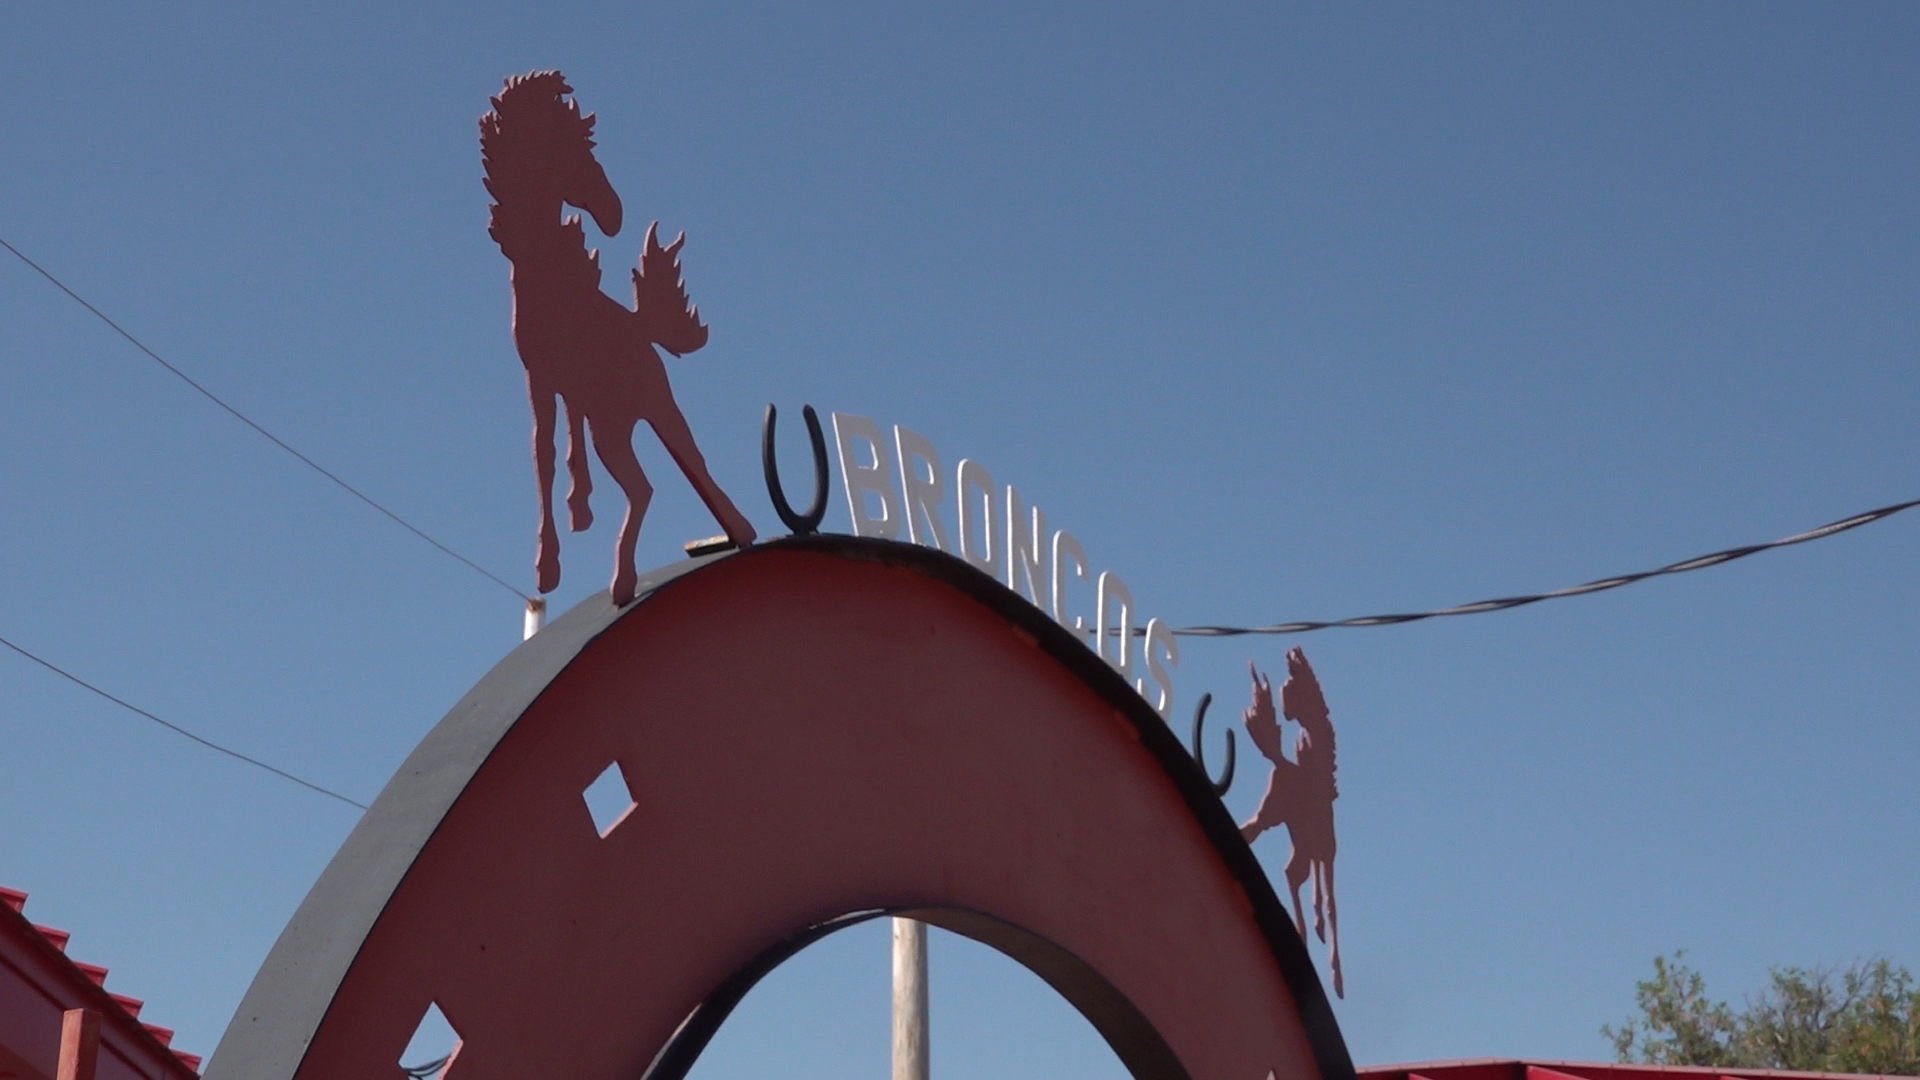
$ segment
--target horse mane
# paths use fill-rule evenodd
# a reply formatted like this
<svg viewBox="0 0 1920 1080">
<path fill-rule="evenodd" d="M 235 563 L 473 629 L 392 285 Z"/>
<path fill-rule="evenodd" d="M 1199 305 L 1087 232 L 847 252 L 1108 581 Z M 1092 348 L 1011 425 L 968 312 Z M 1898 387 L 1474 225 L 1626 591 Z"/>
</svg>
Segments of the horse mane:
<svg viewBox="0 0 1920 1080">
<path fill-rule="evenodd" d="M 1304 767 L 1311 761 L 1325 772 L 1332 787 L 1333 797 L 1337 798 L 1337 754 L 1335 729 L 1318 679 L 1302 649 L 1296 647 L 1287 654 L 1289 676 L 1281 692 L 1284 715 L 1300 724 L 1305 737 L 1296 749 L 1296 757 Z"/>
<path fill-rule="evenodd" d="M 577 102 L 566 96 L 574 92 L 560 71 L 537 71 L 507 78 L 502 93 L 489 99 L 493 108 L 479 119 L 480 137 L 487 187 L 498 203 L 500 196 L 494 186 L 494 181 L 519 179 L 513 174 L 537 160 L 544 149 L 561 140 L 578 139 L 590 150 L 595 144 L 592 136 L 596 118 L 594 114 L 582 114 Z"/>
<path fill-rule="evenodd" d="M 524 220 L 514 225 L 503 224 L 503 205 L 515 198 L 514 215 L 522 215 L 527 195 L 537 195 L 548 174 L 547 161 L 557 152 L 571 148 L 591 154 L 595 115 L 582 113 L 563 74 L 557 71 L 538 71 L 508 78 L 500 95 L 490 98 L 492 109 L 479 119 L 485 187 L 494 200 L 489 233 L 512 258 L 512 237 L 526 228 Z M 639 266 L 632 272 L 636 312 L 649 340 L 677 356 L 696 351 L 708 342 L 708 329 L 687 296 L 678 258 L 685 236 L 662 248 L 653 227 L 649 228 Z M 587 250 L 584 229 L 577 214 L 557 223 L 572 248 L 576 243 L 582 259 L 575 269 L 597 289 L 600 279 L 598 252 Z"/>
</svg>

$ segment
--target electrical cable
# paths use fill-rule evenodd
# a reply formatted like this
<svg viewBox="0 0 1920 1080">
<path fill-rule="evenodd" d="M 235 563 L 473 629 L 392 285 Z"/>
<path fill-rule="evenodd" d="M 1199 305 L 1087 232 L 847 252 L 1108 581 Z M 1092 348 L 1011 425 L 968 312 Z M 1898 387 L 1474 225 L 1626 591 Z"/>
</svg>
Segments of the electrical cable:
<svg viewBox="0 0 1920 1080">
<path fill-rule="evenodd" d="M 1773 549 L 1823 539 L 1891 516 L 1920 505 L 1919 499 L 1860 513 L 1802 533 L 1765 543 L 1732 548 L 1673 563 L 1657 569 L 1605 578 L 1579 585 L 1538 594 L 1483 600 L 1448 608 L 1421 612 L 1367 616 L 1330 621 L 1303 621 L 1256 627 L 1202 626 L 1172 629 L 1175 635 L 1210 637 L 1295 634 L 1327 629 L 1390 626 L 1436 618 L 1500 611 L 1548 600 L 1592 594 L 1629 585 L 1655 577 L 1700 570 Z"/>
<path fill-rule="evenodd" d="M 282 769 L 214 742 L 122 699 L 33 653 L 1 635 L 0 644 L 28 660 L 120 707 L 211 750 L 256 767 L 363 811 L 368 809 L 367 805 Z"/>
<path fill-rule="evenodd" d="M 1209 625 L 1173 628 L 1174 635 L 1197 637 L 1296 634 L 1328 629 L 1391 626 L 1438 618 L 1487 613 L 1615 589 L 1657 577 L 1705 569 L 1773 549 L 1823 539 L 1920 506 L 1919 499 L 1861 513 L 1801 533 L 1765 543 L 1730 548 L 1644 571 L 1614 576 L 1548 592 L 1482 600 L 1446 608 L 1417 612 L 1372 615 L 1327 621 L 1307 620 L 1253 627 Z M 525 601 L 534 598 L 420 529 L 263 427 L 162 357 L 2 237 L 0 245 L 162 367 L 197 392 L 320 475 L 424 541 Z M 207 747 L 365 811 L 366 806 L 343 795 L 194 734 L 116 697 L 0 636 L 1 645 L 117 705 Z M 432 1069 L 444 1063 L 436 1062 L 422 1068 Z M 1136 637 L 1145 629 L 1134 628 Z"/>
<path fill-rule="evenodd" d="M 35 271 L 154 361 L 213 403 L 298 460 L 345 491 L 450 557 L 465 565 L 525 601 L 533 601 L 533 597 L 430 535 L 295 448 L 231 405 L 162 357 L 53 275 L 1 237 L 0 245 Z"/>
<path fill-rule="evenodd" d="M 1741 546 L 1691 558 L 1652 570 L 1619 575 L 1549 592 L 1479 601 L 1433 611 L 1366 616 L 1332 621 L 1303 621 L 1256 627 L 1203 626 L 1173 629 L 1177 635 L 1211 637 L 1294 634 L 1326 629 L 1397 625 L 1434 618 L 1490 613 L 1553 599 L 1560 599 L 1606 591 L 1661 576 L 1696 571 L 1770 550 L 1826 538 L 1881 520 L 1920 505 L 1919 499 L 1864 512 L 1771 542 Z M 207 748 L 266 771 L 364 811 L 368 806 L 337 792 L 205 738 L 118 697 L 0 636 L 0 645 L 116 705 Z"/>
</svg>

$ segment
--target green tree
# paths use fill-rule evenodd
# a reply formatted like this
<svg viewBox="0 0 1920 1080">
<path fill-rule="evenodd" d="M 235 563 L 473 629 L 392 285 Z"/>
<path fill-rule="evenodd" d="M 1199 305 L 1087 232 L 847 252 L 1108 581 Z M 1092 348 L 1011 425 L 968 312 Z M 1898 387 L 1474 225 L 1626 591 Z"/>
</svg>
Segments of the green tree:
<svg viewBox="0 0 1920 1080">
<path fill-rule="evenodd" d="M 1655 957 L 1653 978 L 1636 984 L 1636 1001 L 1640 1015 L 1602 1029 L 1621 1062 L 1920 1076 L 1920 993 L 1910 972 L 1877 957 L 1842 968 L 1771 968 L 1769 986 L 1738 1010 L 1708 996 L 1703 975 L 1685 964 L 1683 951 L 1670 957 Z"/>
</svg>

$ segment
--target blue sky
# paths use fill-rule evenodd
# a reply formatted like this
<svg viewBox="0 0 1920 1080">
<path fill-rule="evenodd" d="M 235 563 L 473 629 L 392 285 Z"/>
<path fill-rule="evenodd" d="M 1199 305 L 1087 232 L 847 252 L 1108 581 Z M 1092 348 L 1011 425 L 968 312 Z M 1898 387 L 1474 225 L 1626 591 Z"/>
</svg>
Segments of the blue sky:
<svg viewBox="0 0 1920 1080">
<path fill-rule="evenodd" d="M 0 234 L 265 425 L 476 560 L 530 588 L 535 517 L 524 384 L 508 333 L 507 265 L 488 238 L 474 122 L 506 74 L 558 66 L 600 118 L 600 157 L 626 204 L 628 231 L 602 243 L 613 289 L 651 219 L 690 236 L 682 261 L 713 343 L 671 369 L 715 474 L 764 532 L 778 532 L 756 465 L 761 407 L 807 403 L 907 425 L 1016 486 L 1176 625 L 1343 617 L 1550 588 L 1797 530 L 1920 493 L 1919 11 L 1909 6 L 979 7 L 930 14 L 894 6 L 72 4 L 8 9 L 0 39 Z M 1685 947 L 1723 996 L 1758 988 L 1767 967 L 1880 955 L 1920 965 L 1920 806 L 1919 519 L 1899 518 L 1839 538 L 1592 598 L 1409 627 L 1185 644 L 1179 711 L 1206 689 L 1237 712 L 1249 658 L 1271 668 L 1297 642 L 1318 667 L 1341 733 L 1340 874 L 1347 1039 L 1361 1063 L 1501 1054 L 1598 1059 L 1654 954 Z M 0 259 L 0 633 L 176 722 L 367 800 L 450 704 L 519 639 L 518 602 L 300 468 L 145 359 L 9 256 Z M 255 967 L 355 818 L 351 810 L 198 748 L 0 655 L 0 876 L 193 1051 L 210 1053 Z M 699 1067 L 701 1075 L 884 1073 L 887 942 L 874 925 L 817 945 L 756 991 Z M 946 1077 L 1119 1074 L 1089 1028 L 1009 960 L 943 936 L 934 942 L 934 1070 Z M 716 529 L 656 443 L 639 441 L 658 493 L 640 544 L 643 568 Z M 617 507 L 603 478 L 599 527 L 566 543 L 562 606 L 605 586 Z M 1255 776 L 1226 797 L 1238 815 L 1258 797 Z M 1277 876 L 1286 840 L 1256 845 Z"/>
</svg>

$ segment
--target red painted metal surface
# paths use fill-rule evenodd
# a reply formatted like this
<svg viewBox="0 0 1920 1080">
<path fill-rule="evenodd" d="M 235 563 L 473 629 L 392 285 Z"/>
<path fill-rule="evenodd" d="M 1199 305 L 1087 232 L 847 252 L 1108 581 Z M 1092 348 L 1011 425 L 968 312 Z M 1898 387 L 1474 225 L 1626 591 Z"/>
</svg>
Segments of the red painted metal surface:
<svg viewBox="0 0 1920 1080">
<path fill-rule="evenodd" d="M 539 591 L 550 592 L 560 583 L 559 540 L 552 509 L 557 398 L 564 403 L 568 430 L 569 521 L 575 532 L 592 523 L 587 438 L 628 501 L 619 536 L 611 595 L 617 605 L 632 601 L 635 580 L 634 549 L 652 491 L 631 445 L 637 422 L 647 421 L 735 545 L 746 546 L 756 532 L 711 476 L 673 394 L 656 344 L 677 356 L 703 348 L 709 335 L 683 288 L 677 256 L 685 235 L 663 249 L 650 225 L 639 267 L 633 274 L 635 305 L 630 310 L 601 292 L 598 252 L 588 250 L 579 215 L 562 218 L 563 205 L 584 209 L 608 237 L 620 232 L 623 204 L 593 153 L 593 114 L 582 115 L 561 73 L 539 72 L 510 79 L 480 123 L 486 188 L 495 200 L 489 232 L 512 263 L 513 335 L 525 368 L 535 422 L 534 445 L 541 509 L 537 570 Z"/>
<path fill-rule="evenodd" d="M 0 1080 L 56 1080 L 61 1074 L 63 1034 L 71 1010 L 88 1010 L 98 1018 L 91 1063 L 79 1056 L 70 1063 L 75 1071 L 86 1065 L 89 1075 L 78 1080 L 193 1080 L 200 1058 L 168 1049 L 172 1031 L 136 1020 L 143 1003 L 105 990 L 106 968 L 78 963 L 64 955 L 69 936 L 66 932 L 33 924 L 23 915 L 27 894 L 0 887 Z"/>
<path fill-rule="evenodd" d="M 65 1010 L 63 1020 L 56 1080 L 96 1080 L 101 1018 L 99 1013 L 83 1007 Z"/>
<path fill-rule="evenodd" d="M 1877 1074 L 1852 1074 L 1580 1062 L 1546 1061 L 1488 1058 L 1427 1063 L 1374 1066 L 1358 1070 L 1359 1080 L 1903 1080 Z"/>
<path fill-rule="evenodd" d="M 1296 647 L 1287 653 L 1289 675 L 1281 690 L 1284 715 L 1302 725 L 1291 761 L 1285 755 L 1268 679 L 1252 666 L 1253 700 L 1244 717 L 1250 739 L 1273 766 L 1260 807 L 1241 829 L 1249 845 L 1264 831 L 1285 824 L 1293 849 L 1285 870 L 1298 932 L 1304 942 L 1307 930 L 1299 891 L 1310 875 L 1313 881 L 1314 931 L 1321 941 L 1329 944 L 1331 973 L 1336 996 L 1344 996 L 1334 884 L 1334 861 L 1337 849 L 1332 805 L 1337 796 L 1335 733 L 1320 685 L 1302 649 Z"/>
<path fill-rule="evenodd" d="M 794 933 L 853 912 L 904 908 L 936 917 L 977 913 L 1038 935 L 1088 964 L 1142 1014 L 1191 1076 L 1205 1080 L 1323 1076 L 1276 949 L 1296 947 L 1269 890 L 1257 905 L 1246 883 L 1257 874 L 1229 824 L 1204 825 L 1191 799 L 1211 799 L 1198 776 L 1176 783 L 1166 759 L 1191 769 L 1171 733 L 1160 750 L 1142 745 L 1152 711 L 1121 712 L 1126 687 L 1104 697 L 1027 632 L 948 582 L 874 558 L 824 553 L 788 543 L 722 559 L 649 596 L 595 638 L 524 711 L 464 788 L 381 911 L 313 1031 L 295 1075 L 313 1080 L 397 1078 L 400 1053 L 427 1005 L 435 1002 L 462 1038 L 448 1080 L 515 1080 L 528 1076 L 637 1076 L 716 986 Z M 602 838 L 580 794 L 611 763 L 618 763 L 637 806 Z M 1061 650 L 1086 652 L 1061 634 Z"/>
</svg>

